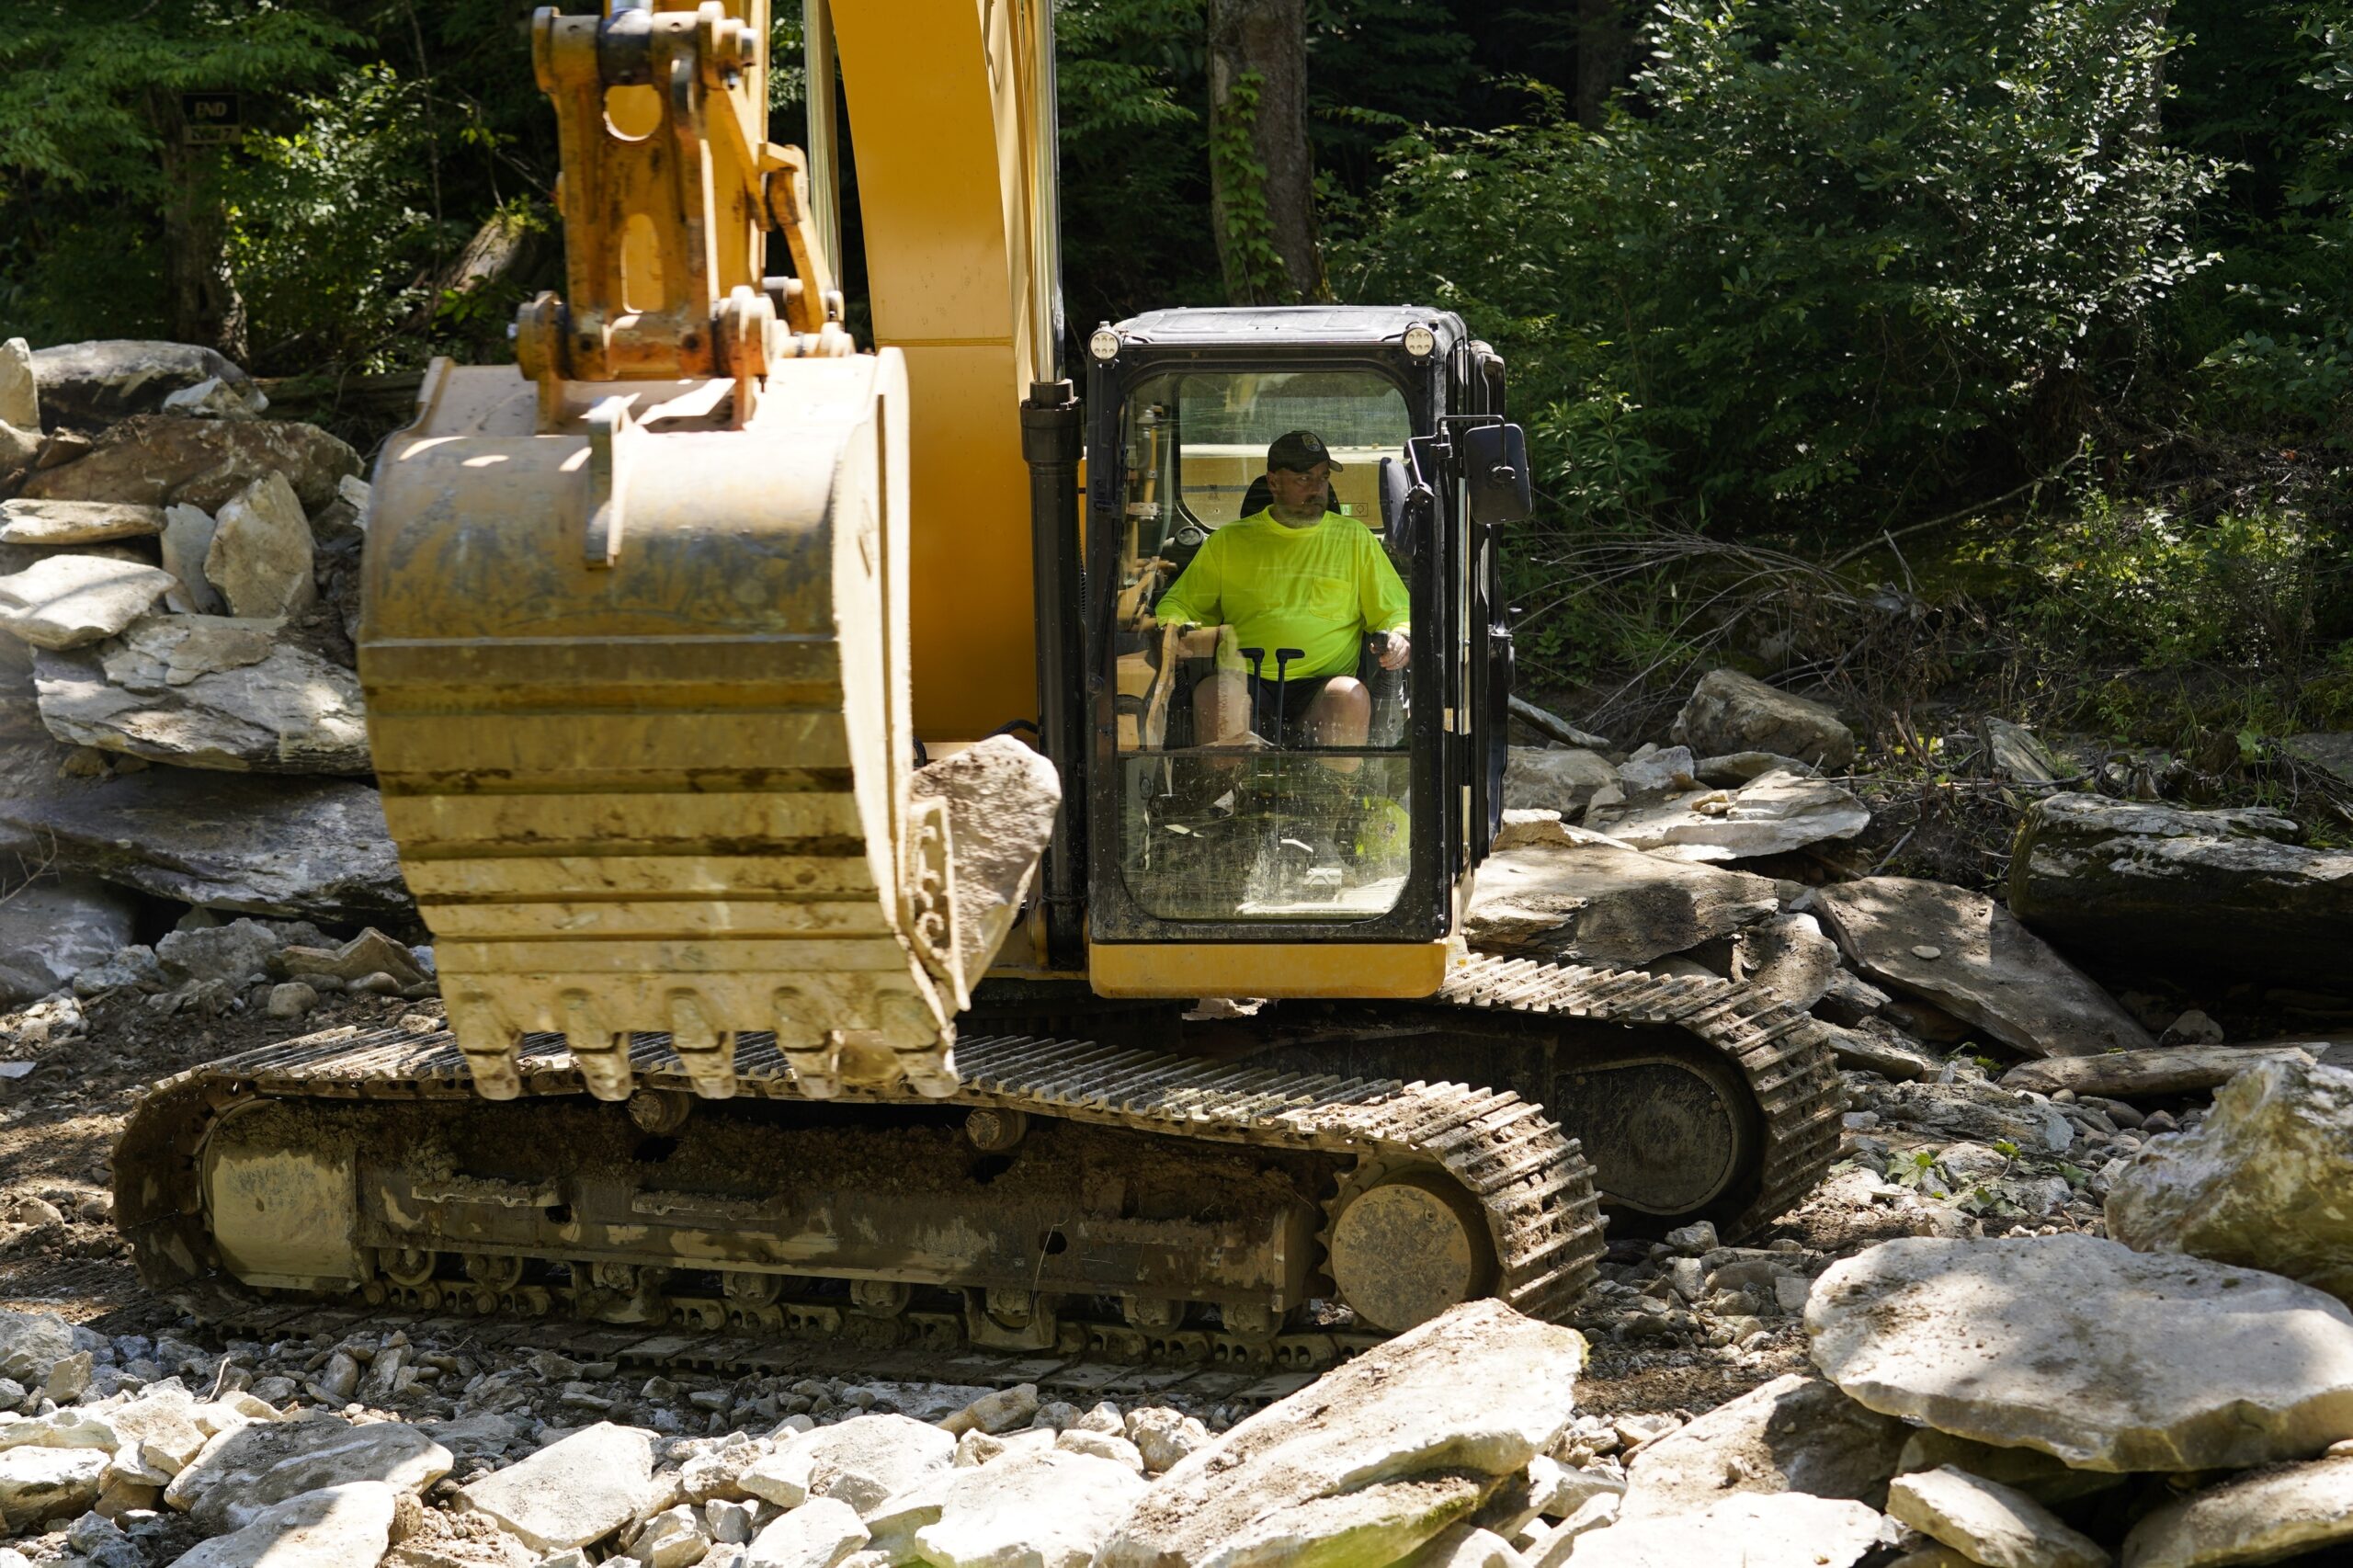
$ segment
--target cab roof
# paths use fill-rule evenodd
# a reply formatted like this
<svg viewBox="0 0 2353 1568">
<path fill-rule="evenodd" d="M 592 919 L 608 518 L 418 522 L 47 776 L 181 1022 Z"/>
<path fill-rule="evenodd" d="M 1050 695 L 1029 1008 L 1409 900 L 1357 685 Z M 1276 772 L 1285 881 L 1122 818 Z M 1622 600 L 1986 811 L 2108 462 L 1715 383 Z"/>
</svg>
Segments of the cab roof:
<svg viewBox="0 0 2353 1568">
<path fill-rule="evenodd" d="M 1235 347 L 1256 348 L 1279 343 L 1302 347 L 1396 344 L 1410 326 L 1427 325 L 1438 335 L 1439 354 L 1448 352 L 1467 336 L 1462 322 L 1452 313 L 1427 307 L 1399 306 L 1297 305 L 1290 306 L 1181 308 L 1150 312 L 1116 324 L 1121 337 L 1141 346 L 1193 348 Z"/>
</svg>

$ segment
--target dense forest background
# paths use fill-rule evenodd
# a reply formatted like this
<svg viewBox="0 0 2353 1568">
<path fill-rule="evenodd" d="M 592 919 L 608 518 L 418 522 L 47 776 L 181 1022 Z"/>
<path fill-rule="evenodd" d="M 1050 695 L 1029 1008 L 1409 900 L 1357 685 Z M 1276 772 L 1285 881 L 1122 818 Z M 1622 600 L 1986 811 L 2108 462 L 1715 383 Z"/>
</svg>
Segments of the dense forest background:
<svg viewBox="0 0 2353 1568">
<path fill-rule="evenodd" d="M 1451 307 L 1510 358 L 1515 408 L 1539 446 L 1543 508 L 1513 550 L 1524 670 L 1593 722 L 1640 727 L 1703 660 L 1869 695 L 1888 752 L 1935 766 L 1927 695 L 1967 689 L 1981 707 L 2170 747 L 2203 767 L 2259 758 L 2270 734 L 2353 725 L 2353 594 L 2345 549 L 2353 401 L 2353 1 L 1827 0 L 1063 0 L 1058 8 L 1069 317 L 1079 328 L 1150 306 L 1313 295 Z M 348 425 L 336 392 L 442 353 L 500 358 L 517 301 L 555 279 L 552 121 L 530 78 L 525 4 L 503 0 L 180 0 L 128 11 L 83 0 L 18 0 L 0 10 L 0 320 L 36 344 L 104 335 L 210 341 Z M 1299 17 L 1300 166 L 1257 142 L 1228 56 L 1238 14 L 1287 3 Z M 224 144 L 193 142 L 180 118 L 189 90 L 238 91 L 242 123 Z M 800 74 L 776 79 L 776 137 L 800 139 Z M 798 53 L 798 7 L 785 6 L 779 59 Z"/>
</svg>

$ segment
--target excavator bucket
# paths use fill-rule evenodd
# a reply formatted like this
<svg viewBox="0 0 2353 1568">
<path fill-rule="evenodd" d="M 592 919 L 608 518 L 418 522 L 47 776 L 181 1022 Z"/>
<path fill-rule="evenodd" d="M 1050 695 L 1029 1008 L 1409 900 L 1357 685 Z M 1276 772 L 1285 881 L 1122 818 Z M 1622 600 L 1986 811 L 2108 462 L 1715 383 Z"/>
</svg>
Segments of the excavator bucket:
<svg viewBox="0 0 2353 1568">
<path fill-rule="evenodd" d="M 966 999 L 953 922 L 944 805 L 912 799 L 906 648 L 904 374 L 896 354 L 791 361 L 769 377 L 754 419 L 735 427 L 726 381 L 576 385 L 551 429 L 540 429 L 539 390 L 512 369 L 435 367 L 415 423 L 388 444 L 377 469 L 359 661 L 388 821 L 436 948 L 451 1023 L 482 1093 L 502 1098 L 520 1092 L 515 1049 L 525 1031 L 562 1032 L 599 1096 L 628 1096 L 631 1031 L 666 1031 L 702 1095 L 730 1095 L 736 1037 L 768 1032 L 810 1093 L 904 1078 L 936 1094 L 953 1088 L 948 1021 Z"/>
<path fill-rule="evenodd" d="M 767 0 L 611 0 L 602 15 L 535 14 L 534 67 L 559 121 L 567 285 L 521 307 L 514 368 L 432 367 L 415 423 L 386 446 L 376 472 L 358 656 L 386 815 L 436 948 L 451 1027 L 483 1096 L 517 1096 L 523 1034 L 562 1033 L 596 1096 L 629 1096 L 632 1033 L 665 1032 L 700 1095 L 732 1095 L 737 1039 L 769 1035 L 808 1095 L 906 1081 L 935 1096 L 954 1090 L 951 1018 L 969 1000 L 954 913 L 946 802 L 912 796 L 908 677 L 906 376 L 897 352 L 855 357 L 811 222 L 801 153 L 766 142 Z M 797 275 L 762 278 L 765 231 L 783 231 Z"/>
</svg>

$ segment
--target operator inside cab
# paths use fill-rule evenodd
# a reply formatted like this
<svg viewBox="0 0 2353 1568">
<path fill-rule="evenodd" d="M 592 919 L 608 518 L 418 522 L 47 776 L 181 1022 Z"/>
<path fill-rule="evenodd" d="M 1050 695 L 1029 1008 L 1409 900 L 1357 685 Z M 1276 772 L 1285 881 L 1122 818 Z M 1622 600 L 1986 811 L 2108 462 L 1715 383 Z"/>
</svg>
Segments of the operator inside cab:
<svg viewBox="0 0 2353 1568">
<path fill-rule="evenodd" d="M 1370 635 L 1381 669 L 1402 670 L 1410 659 L 1408 593 L 1381 543 L 1363 524 L 1329 507 L 1331 474 L 1340 469 L 1317 434 L 1297 429 L 1276 438 L 1267 452 L 1269 506 L 1217 528 L 1155 606 L 1154 620 L 1158 625 L 1232 625 L 1239 649 L 1256 651 L 1256 668 L 1220 666 L 1192 694 L 1196 744 L 1243 746 L 1264 743 L 1345 747 L 1365 745 L 1370 726 L 1372 699 L 1358 671 Z M 1253 710 L 1270 729 L 1281 714 L 1282 735 L 1256 734 Z"/>
</svg>

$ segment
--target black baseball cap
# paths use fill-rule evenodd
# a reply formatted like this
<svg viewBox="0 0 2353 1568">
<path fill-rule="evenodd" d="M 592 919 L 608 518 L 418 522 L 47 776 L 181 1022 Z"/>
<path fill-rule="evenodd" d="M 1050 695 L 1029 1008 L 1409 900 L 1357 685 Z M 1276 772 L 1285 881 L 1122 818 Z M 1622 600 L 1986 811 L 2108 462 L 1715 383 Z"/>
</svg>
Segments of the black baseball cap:
<svg viewBox="0 0 2353 1568">
<path fill-rule="evenodd" d="M 1333 472 L 1339 472 L 1343 466 L 1333 460 L 1324 444 L 1316 434 L 1305 430 L 1294 430 L 1279 437 L 1268 448 L 1266 465 L 1270 472 L 1278 470 L 1304 473 L 1321 462 L 1328 465 Z"/>
</svg>

